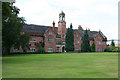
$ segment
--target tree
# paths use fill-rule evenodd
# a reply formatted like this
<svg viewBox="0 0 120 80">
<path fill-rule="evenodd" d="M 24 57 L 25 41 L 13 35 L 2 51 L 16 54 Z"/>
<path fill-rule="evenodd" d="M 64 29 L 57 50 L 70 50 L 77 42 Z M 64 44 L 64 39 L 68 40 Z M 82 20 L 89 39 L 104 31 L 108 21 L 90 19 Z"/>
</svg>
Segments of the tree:
<svg viewBox="0 0 120 80">
<path fill-rule="evenodd" d="M 18 49 L 21 47 L 24 53 L 25 52 L 26 52 L 28 48 L 29 50 L 29 44 L 30 36 L 26 34 L 24 34 L 19 37 L 21 38 L 18 38 L 17 42 L 15 44 L 15 48 Z"/>
<path fill-rule="evenodd" d="M 38 42 L 40 43 L 35 43 L 35 44 L 38 48 L 38 52 L 43 53 L 44 53 L 44 44 L 45 46 L 44 42 Z"/>
<path fill-rule="evenodd" d="M 67 29 L 65 41 L 65 49 L 67 52 L 70 51 L 74 51 L 74 32 L 72 28 L 72 22 L 70 25 L 70 28 Z"/>
<path fill-rule="evenodd" d="M 81 50 L 83 52 L 90 52 L 91 50 L 90 44 L 89 35 L 87 29 L 86 29 L 84 33 L 84 35 L 82 39 Z"/>
<path fill-rule="evenodd" d="M 66 33 L 65 44 L 65 48 L 66 52 L 68 52 L 70 48 L 69 47 L 70 43 L 69 45 L 69 28 L 68 28 Z"/>
<path fill-rule="evenodd" d="M 111 45 L 111 46 L 115 46 L 114 40 L 112 40 Z"/>
<path fill-rule="evenodd" d="M 91 50 L 92 52 L 96 52 L 96 47 L 94 41 L 91 47 Z"/>
<path fill-rule="evenodd" d="M 24 21 L 23 17 L 18 17 L 18 16 L 20 9 L 16 8 L 18 7 L 13 6 L 13 3 L 11 2 L 3 2 L 2 5 L 2 45 L 6 52 L 4 53 L 10 53 L 10 48 L 14 46 L 13 45 L 17 42 L 18 38 L 20 38 L 20 33 L 22 30 L 22 28 L 25 23 L 24 24 L 25 20 Z"/>
</svg>

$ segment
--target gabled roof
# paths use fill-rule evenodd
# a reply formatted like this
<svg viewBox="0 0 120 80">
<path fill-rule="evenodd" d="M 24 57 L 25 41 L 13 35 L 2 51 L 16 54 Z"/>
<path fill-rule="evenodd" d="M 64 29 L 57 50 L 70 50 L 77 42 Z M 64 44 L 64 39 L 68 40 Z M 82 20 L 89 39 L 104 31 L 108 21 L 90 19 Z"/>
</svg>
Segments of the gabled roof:
<svg viewBox="0 0 120 80">
<path fill-rule="evenodd" d="M 25 24 L 23 27 L 23 32 L 30 33 L 35 33 L 44 34 L 46 30 L 49 30 L 47 29 L 52 28 L 52 26 L 48 26 L 40 25 L 29 24 Z M 55 29 L 55 33 L 57 33 L 58 28 L 56 26 Z"/>
<path fill-rule="evenodd" d="M 96 37 L 99 32 L 97 31 L 88 31 L 90 39 L 91 38 L 92 38 Z M 75 29 L 74 32 L 77 31 L 78 31 L 78 32 L 81 36 L 82 38 L 84 35 L 84 31 L 86 30 L 81 30 Z"/>
<path fill-rule="evenodd" d="M 50 28 L 52 28 L 52 26 L 36 25 L 32 24 L 25 24 L 23 27 L 23 32 L 28 33 L 32 33 L 45 34 L 46 31 Z M 100 36 L 101 35 L 103 39 L 107 39 L 101 31 L 90 31 L 88 30 L 89 35 L 90 39 L 94 39 L 100 32 Z M 75 31 L 79 31 L 78 32 L 81 36 L 82 38 L 84 35 L 84 31 L 86 30 L 82 30 L 74 29 L 74 33 Z M 57 38 L 60 38 L 62 36 L 58 35 L 58 27 L 55 27 L 55 33 Z M 66 31 L 67 31 L 67 30 L 66 29 Z"/>
</svg>

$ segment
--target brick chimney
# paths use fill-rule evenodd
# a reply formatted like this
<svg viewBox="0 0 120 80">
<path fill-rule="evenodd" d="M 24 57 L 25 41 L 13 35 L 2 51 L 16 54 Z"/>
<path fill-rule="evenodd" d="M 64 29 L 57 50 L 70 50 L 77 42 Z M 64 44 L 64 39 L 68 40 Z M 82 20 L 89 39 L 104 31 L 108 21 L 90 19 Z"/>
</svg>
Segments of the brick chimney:
<svg viewBox="0 0 120 80">
<path fill-rule="evenodd" d="M 53 31 L 55 31 L 55 22 L 53 21 L 52 25 L 53 23 Z"/>
<path fill-rule="evenodd" d="M 80 24 L 78 27 L 78 30 L 83 30 L 83 29 Z"/>
</svg>

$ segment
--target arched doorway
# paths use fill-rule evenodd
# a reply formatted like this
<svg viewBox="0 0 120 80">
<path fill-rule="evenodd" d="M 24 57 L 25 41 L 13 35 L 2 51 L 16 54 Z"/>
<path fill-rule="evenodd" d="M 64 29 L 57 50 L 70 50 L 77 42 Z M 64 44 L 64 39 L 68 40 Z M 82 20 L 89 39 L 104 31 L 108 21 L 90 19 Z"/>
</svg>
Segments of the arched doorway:
<svg viewBox="0 0 120 80">
<path fill-rule="evenodd" d="M 63 45 L 62 50 L 63 53 L 65 49 L 65 48 Z"/>
</svg>

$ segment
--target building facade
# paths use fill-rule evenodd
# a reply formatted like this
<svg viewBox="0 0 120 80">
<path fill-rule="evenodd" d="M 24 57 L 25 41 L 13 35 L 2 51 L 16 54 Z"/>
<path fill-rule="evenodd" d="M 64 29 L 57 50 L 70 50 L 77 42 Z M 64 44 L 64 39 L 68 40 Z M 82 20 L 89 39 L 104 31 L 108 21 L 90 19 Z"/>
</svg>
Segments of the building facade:
<svg viewBox="0 0 120 80">
<path fill-rule="evenodd" d="M 29 52 L 38 52 L 39 47 L 35 44 L 42 42 L 44 43 L 44 48 L 45 52 L 64 52 L 65 50 L 65 42 L 66 30 L 67 30 L 66 26 L 65 17 L 65 13 L 62 11 L 59 15 L 58 27 L 55 27 L 55 23 L 53 20 L 53 26 L 44 26 L 40 25 L 26 24 L 23 26 L 23 30 L 22 34 L 26 34 L 30 35 L 31 39 L 29 42 L 30 46 L 30 48 L 26 51 Z M 93 42 L 94 42 L 96 46 L 96 50 L 97 52 L 102 51 L 106 48 L 106 45 L 107 39 L 101 31 L 92 31 L 88 30 L 90 42 L 90 46 L 92 46 Z M 74 45 L 75 49 L 73 50 L 78 51 L 80 51 L 81 50 L 82 38 L 84 34 L 84 31 L 82 27 L 80 26 L 78 26 L 78 29 L 74 29 Z M 12 48 L 11 47 L 11 52 L 22 52 L 22 51 L 21 47 L 19 50 Z"/>
</svg>

